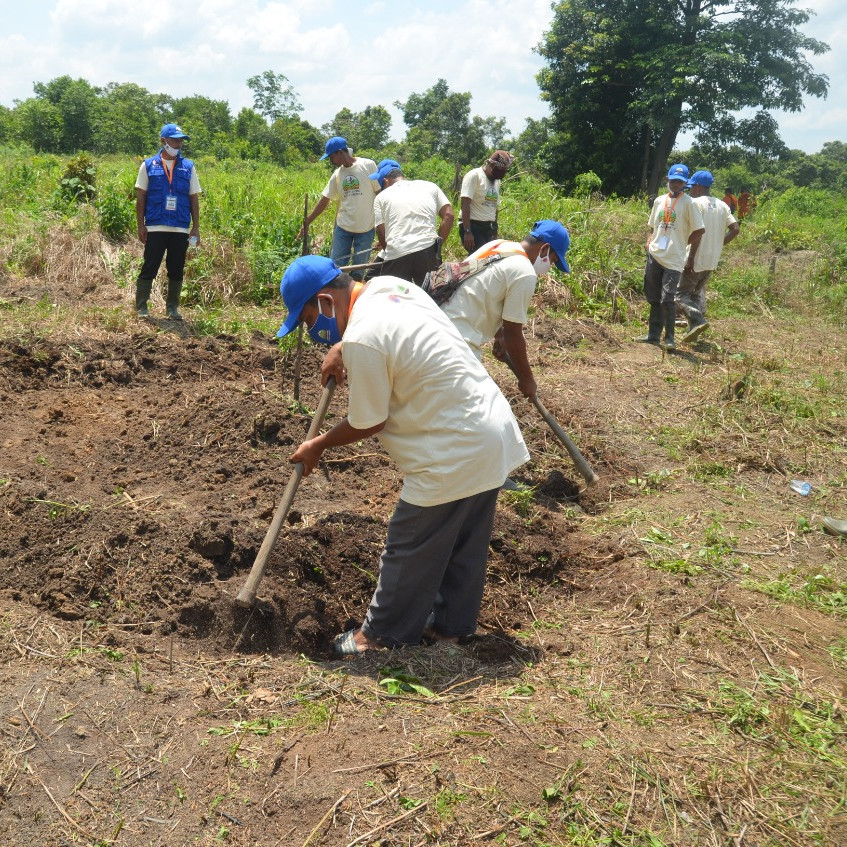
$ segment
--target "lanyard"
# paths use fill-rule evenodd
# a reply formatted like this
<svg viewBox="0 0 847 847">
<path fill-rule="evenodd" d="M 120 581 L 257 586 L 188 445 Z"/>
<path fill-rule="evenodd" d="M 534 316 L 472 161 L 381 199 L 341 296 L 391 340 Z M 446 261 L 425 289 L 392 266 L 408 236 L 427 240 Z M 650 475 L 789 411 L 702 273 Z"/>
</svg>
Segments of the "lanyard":
<svg viewBox="0 0 847 847">
<path fill-rule="evenodd" d="M 364 289 L 364 282 L 356 282 L 353 287 L 351 292 L 350 303 L 348 309 L 348 320 L 354 305 L 356 301 Z"/>
<path fill-rule="evenodd" d="M 673 201 L 669 209 L 668 204 L 668 199 L 670 195 L 666 195 L 665 200 L 665 204 L 663 216 L 663 226 L 667 229 L 672 219 L 672 215 L 675 218 L 674 212 L 676 204 L 682 195 L 682 191 Z"/>
<path fill-rule="evenodd" d="M 160 159 L 171 189 L 172 189 L 173 179 L 173 173 L 175 164 L 177 160 L 176 159 L 170 160 L 166 160 L 165 158 L 160 156 Z M 166 163 L 167 161 L 171 161 L 170 169 Z"/>
</svg>

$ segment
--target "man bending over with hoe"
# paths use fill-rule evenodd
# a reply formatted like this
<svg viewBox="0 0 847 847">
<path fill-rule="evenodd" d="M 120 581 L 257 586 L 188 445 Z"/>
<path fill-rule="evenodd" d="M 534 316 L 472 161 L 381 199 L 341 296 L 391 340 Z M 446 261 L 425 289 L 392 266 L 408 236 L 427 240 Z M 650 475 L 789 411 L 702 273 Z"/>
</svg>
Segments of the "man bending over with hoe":
<svg viewBox="0 0 847 847">
<path fill-rule="evenodd" d="M 284 336 L 303 321 L 313 339 L 324 344 L 340 343 L 349 388 L 348 415 L 328 431 L 302 443 L 289 460 L 304 464 L 304 475 L 313 471 L 325 449 L 350 444 L 375 435 L 405 475 L 401 496 L 390 521 L 377 586 L 362 626 L 337 636 L 333 648 L 341 655 L 356 655 L 368 649 L 418 644 L 424 635 L 436 640 L 455 639 L 475 633 L 483 593 L 487 560 L 498 491 L 510 472 L 530 459 L 509 404 L 453 325 L 428 295 L 412 283 L 390 276 L 378 276 L 365 287 L 340 271 L 330 259 L 313 255 L 296 259 L 282 277 L 281 292 L 289 313 L 278 335 Z"/>
<path fill-rule="evenodd" d="M 519 243 L 500 240 L 487 243 L 467 258 L 480 260 L 495 259 L 492 263 L 466 279 L 441 307 L 478 358 L 482 358 L 482 345 L 494 340 L 494 356 L 503 361 L 509 361 L 517 377 L 520 392 L 531 401 L 536 396 L 537 386 L 528 360 L 523 328 L 527 321 L 528 310 L 539 276 L 548 273 L 553 265 L 569 274 L 570 269 L 565 256 L 571 243 L 567 229 L 562 224 L 552 220 L 542 220 L 535 223 L 530 233 Z"/>
</svg>

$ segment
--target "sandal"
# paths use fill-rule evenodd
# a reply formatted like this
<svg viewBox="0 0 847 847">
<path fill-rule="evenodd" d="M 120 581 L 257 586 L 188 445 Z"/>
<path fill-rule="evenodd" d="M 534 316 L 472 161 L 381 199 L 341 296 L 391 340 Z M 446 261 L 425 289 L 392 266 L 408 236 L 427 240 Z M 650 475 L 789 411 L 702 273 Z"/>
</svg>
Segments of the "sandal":
<svg viewBox="0 0 847 847">
<path fill-rule="evenodd" d="M 355 655 L 360 655 L 368 649 L 367 647 L 360 647 L 355 640 L 354 636 L 358 629 L 352 629 L 335 637 L 333 644 L 333 649 L 336 654 L 344 656 Z"/>
</svg>

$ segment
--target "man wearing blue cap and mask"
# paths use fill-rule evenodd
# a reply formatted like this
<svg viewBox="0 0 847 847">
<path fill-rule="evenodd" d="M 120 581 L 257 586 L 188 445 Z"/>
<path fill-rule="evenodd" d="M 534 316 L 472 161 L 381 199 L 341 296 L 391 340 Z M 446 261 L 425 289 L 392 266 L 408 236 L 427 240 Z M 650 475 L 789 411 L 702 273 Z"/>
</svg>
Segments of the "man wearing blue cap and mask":
<svg viewBox="0 0 847 847">
<path fill-rule="evenodd" d="M 321 160 L 328 159 L 335 169 L 313 210 L 307 215 L 305 227 L 311 224 L 327 207 L 332 200 L 337 202 L 337 210 L 332 240 L 331 257 L 338 266 L 367 263 L 374 239 L 374 220 L 373 203 L 375 194 L 380 190 L 377 184 L 368 177 L 377 171 L 376 163 L 370 159 L 354 156 L 343 137 L 337 136 L 328 140 Z M 362 272 L 357 270 L 352 276 L 362 278 Z M 304 227 L 300 229 L 298 239 L 302 239 Z"/>
<path fill-rule="evenodd" d="M 169 123 L 162 127 L 160 135 L 161 148 L 158 153 L 141 163 L 135 185 L 138 238 L 144 246 L 143 264 L 136 285 L 136 310 L 139 317 L 149 318 L 148 301 L 163 258 L 165 258 L 168 281 L 166 312 L 168 318 L 179 321 L 183 320 L 178 310 L 189 240 L 196 246 L 199 236 L 199 194 L 201 190 L 194 162 L 183 157 L 181 151 L 183 142 L 190 139 L 177 124 Z"/>
<path fill-rule="evenodd" d="M 664 329 L 664 346 L 666 350 L 676 350 L 674 337 L 676 308 L 675 299 L 677 288 L 686 259 L 688 246 L 698 243 L 704 232 L 703 220 L 700 211 L 685 191 L 689 176 L 689 168 L 683 164 L 673 164 L 667 175 L 668 194 L 658 196 L 654 201 L 648 223 L 652 230 L 647 242 L 647 259 L 644 276 L 644 292 L 650 307 L 647 335 L 637 341 L 658 345 L 662 344 L 662 330 Z"/>
<path fill-rule="evenodd" d="M 440 246 L 449 235 L 454 221 L 453 208 L 444 192 L 434 183 L 424 180 L 406 180 L 398 161 L 384 159 L 376 173 L 369 178 L 378 181 L 382 189 L 374 202 L 375 229 L 380 248 L 384 251 L 384 260 L 379 273 L 397 276 L 421 286 L 427 273 L 440 265 Z M 436 218 L 442 220 L 436 232 Z"/>
<path fill-rule="evenodd" d="M 442 308 L 480 360 L 482 356 L 482 346 L 493 340 L 495 357 L 504 360 L 508 355 L 517 376 L 520 391 L 531 400 L 536 396 L 537 385 L 528 360 L 523 330 L 530 302 L 536 288 L 538 277 L 549 272 L 553 265 L 567 274 L 570 269 L 565 257 L 570 245 L 569 233 L 561 223 L 553 220 L 536 221 L 530 233 L 520 243 L 500 240 L 487 243 L 470 255 L 468 259 L 484 259 L 495 256 L 503 257 L 465 280 Z"/>
<path fill-rule="evenodd" d="M 700 241 L 689 246 L 686 263 L 678 286 L 676 302 L 678 312 L 682 312 L 688 323 L 688 330 L 682 341 L 687 342 L 693 341 L 711 325 L 706 318 L 706 284 L 712 272 L 717 268 L 724 245 L 733 240 L 740 233 L 740 226 L 727 204 L 710 194 L 710 189 L 715 179 L 709 171 L 699 169 L 688 181 L 689 195 L 700 211 L 706 229 Z"/>
<path fill-rule="evenodd" d="M 375 434 L 404 474 L 403 490 L 389 525 L 377 586 L 362 626 L 335 638 L 335 652 L 353 656 L 371 648 L 418 644 L 424 635 L 436 640 L 457 639 L 474 634 L 484 587 L 487 558 L 498 491 L 511 470 L 527 462 L 529 455 L 508 402 L 447 317 L 421 288 L 397 277 L 379 276 L 366 285 L 355 281 L 324 256 L 305 256 L 295 260 L 282 277 L 281 293 L 289 314 L 277 335 L 285 336 L 303 322 L 314 340 L 339 345 L 349 388 L 348 415 L 326 432 L 300 445 L 289 460 L 304 464 L 304 475 L 315 469 L 324 450 L 361 441 Z"/>
</svg>

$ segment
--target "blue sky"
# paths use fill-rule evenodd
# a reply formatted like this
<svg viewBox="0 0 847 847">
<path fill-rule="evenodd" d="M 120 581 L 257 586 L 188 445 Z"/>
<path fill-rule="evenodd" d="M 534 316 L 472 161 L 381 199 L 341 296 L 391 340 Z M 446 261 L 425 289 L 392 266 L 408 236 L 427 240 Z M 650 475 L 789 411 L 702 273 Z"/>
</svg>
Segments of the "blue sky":
<svg viewBox="0 0 847 847">
<path fill-rule="evenodd" d="M 356 112 L 369 105 L 384 105 L 395 118 L 393 136 L 400 138 L 405 129 L 393 102 L 427 89 L 443 77 L 453 91 L 472 91 L 472 113 L 506 117 L 511 132 L 519 133 L 526 117 L 539 118 L 548 113 L 547 104 L 540 100 L 535 75 L 543 64 L 533 50 L 553 17 L 549 0 L 431 0 L 426 5 L 403 0 L 354 3 L 331 0 L 268 2 L 261 0 L 203 0 L 199 5 L 152 3 L 141 11 L 124 0 L 29 0 L 5 16 L 0 42 L 0 103 L 7 106 L 32 95 L 32 85 L 67 73 L 101 86 L 111 82 L 134 82 L 151 91 L 183 96 L 197 93 L 229 102 L 233 114 L 253 101 L 245 79 L 267 69 L 287 76 L 300 96 L 304 118 L 319 127 L 345 105 Z M 804 111 L 796 115 L 776 113 L 784 141 L 791 147 L 816 153 L 825 141 L 847 140 L 847 52 L 841 46 L 847 37 L 847 5 L 841 0 L 799 0 L 797 6 L 818 12 L 802 31 L 833 46 L 827 55 L 812 58 L 815 70 L 830 76 L 830 95 L 824 102 L 810 98 Z"/>
</svg>

